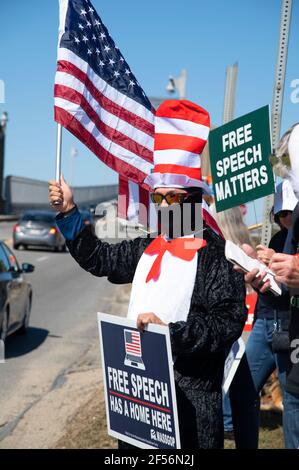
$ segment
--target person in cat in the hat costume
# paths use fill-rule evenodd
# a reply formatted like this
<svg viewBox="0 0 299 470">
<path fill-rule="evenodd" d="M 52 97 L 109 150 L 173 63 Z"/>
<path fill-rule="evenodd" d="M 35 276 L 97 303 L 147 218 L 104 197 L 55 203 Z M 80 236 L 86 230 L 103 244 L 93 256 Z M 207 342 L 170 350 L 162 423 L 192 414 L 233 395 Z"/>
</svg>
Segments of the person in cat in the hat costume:
<svg viewBox="0 0 299 470">
<path fill-rule="evenodd" d="M 235 271 L 224 255 L 224 240 L 205 224 L 201 230 L 195 210 L 200 206 L 202 194 L 207 188 L 201 177 L 201 154 L 208 137 L 210 121 L 208 112 L 199 106 L 186 100 L 167 100 L 157 109 L 155 127 L 154 170 L 144 181 L 153 189 L 152 198 L 161 217 L 161 234 L 155 238 L 137 238 L 112 244 L 99 240 L 95 235 L 90 225 L 84 226 L 70 189 L 62 177 L 60 184 L 53 181 L 49 182 L 50 203 L 59 202 L 55 209 L 61 211 L 56 217 L 58 226 L 65 237 L 70 253 L 83 269 L 97 276 L 107 276 L 112 283 L 132 283 L 128 317 L 135 320 L 139 328 L 143 329 L 150 323 L 169 325 L 173 357 L 181 441 L 182 448 L 221 448 L 223 443 L 222 398 L 222 384 L 225 353 L 241 334 L 246 318 L 244 277 Z M 173 223 L 167 224 L 169 210 L 180 208 L 183 217 L 187 205 L 191 210 L 191 222 L 187 228 L 182 216 L 177 216 Z"/>
</svg>

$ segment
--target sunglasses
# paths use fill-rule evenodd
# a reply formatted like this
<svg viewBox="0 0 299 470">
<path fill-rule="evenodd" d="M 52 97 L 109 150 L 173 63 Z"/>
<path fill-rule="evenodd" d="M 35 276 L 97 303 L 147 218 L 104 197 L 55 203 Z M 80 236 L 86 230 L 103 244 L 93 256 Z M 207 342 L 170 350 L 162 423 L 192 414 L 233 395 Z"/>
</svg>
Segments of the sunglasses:
<svg viewBox="0 0 299 470">
<path fill-rule="evenodd" d="M 155 192 L 150 194 L 151 200 L 154 203 L 160 205 L 164 199 L 165 199 L 168 205 L 176 204 L 180 204 L 190 195 L 183 193 L 176 193 L 170 192 L 165 195 L 160 194 Z"/>
<path fill-rule="evenodd" d="M 288 215 L 292 212 L 287 210 L 283 210 L 281 211 L 276 215 L 279 217 L 284 218 L 288 216 Z"/>
<path fill-rule="evenodd" d="M 176 193 L 170 192 L 165 195 L 156 192 L 150 194 L 151 200 L 154 204 L 160 205 L 164 199 L 165 199 L 168 205 L 176 204 L 180 204 L 184 202 L 196 194 L 198 193 Z"/>
</svg>

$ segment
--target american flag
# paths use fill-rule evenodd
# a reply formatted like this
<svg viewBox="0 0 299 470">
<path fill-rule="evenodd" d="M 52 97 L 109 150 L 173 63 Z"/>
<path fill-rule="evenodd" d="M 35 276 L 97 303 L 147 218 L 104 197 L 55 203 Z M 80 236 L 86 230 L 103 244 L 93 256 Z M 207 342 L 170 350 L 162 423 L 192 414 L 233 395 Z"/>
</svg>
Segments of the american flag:
<svg viewBox="0 0 299 470">
<path fill-rule="evenodd" d="M 138 332 L 126 330 L 124 331 L 125 337 L 125 349 L 127 354 L 131 354 L 139 356 L 141 356 L 141 350 L 140 333 Z"/>
<path fill-rule="evenodd" d="M 142 181 L 150 173 L 153 163 L 154 109 L 118 48 L 89 0 L 60 0 L 60 20 L 57 71 L 55 77 L 55 120 L 70 131 L 82 142 L 101 160 L 124 177 L 138 184 L 145 189 L 149 189 Z"/>
<path fill-rule="evenodd" d="M 55 120 L 71 132 L 83 143 L 102 161 L 119 173 L 119 196 L 127 197 L 125 205 L 119 209 L 119 216 L 131 220 L 137 219 L 139 223 L 150 226 L 155 231 L 156 221 L 153 206 L 149 201 L 149 188 L 143 181 L 153 168 L 154 124 L 154 109 L 113 39 L 89 0 L 59 0 L 60 16 L 57 71 L 55 77 Z M 147 220 L 138 212 L 139 202 L 149 207 Z"/>
<path fill-rule="evenodd" d="M 139 224 L 143 226 L 151 232 L 157 232 L 157 214 L 154 205 L 151 201 L 149 191 L 145 189 L 141 186 L 125 178 L 120 175 L 119 178 L 118 211 L 118 217 L 127 220 L 133 224 Z"/>
</svg>

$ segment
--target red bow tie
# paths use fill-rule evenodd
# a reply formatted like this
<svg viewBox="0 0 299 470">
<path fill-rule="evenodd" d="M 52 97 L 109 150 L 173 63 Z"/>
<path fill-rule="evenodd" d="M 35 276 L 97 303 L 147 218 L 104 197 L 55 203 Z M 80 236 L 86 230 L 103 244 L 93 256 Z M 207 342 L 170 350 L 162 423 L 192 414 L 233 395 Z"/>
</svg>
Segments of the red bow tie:
<svg viewBox="0 0 299 470">
<path fill-rule="evenodd" d="M 202 239 L 194 237 L 195 238 L 177 238 L 170 241 L 166 241 L 164 237 L 161 235 L 153 240 L 149 246 L 145 249 L 145 253 L 151 255 L 158 254 L 146 278 L 146 282 L 148 282 L 152 279 L 156 279 L 159 277 L 162 259 L 165 251 L 169 251 L 172 255 L 177 257 L 186 261 L 191 261 L 194 257 L 197 251 L 202 248 L 206 245 L 206 241 Z"/>
</svg>

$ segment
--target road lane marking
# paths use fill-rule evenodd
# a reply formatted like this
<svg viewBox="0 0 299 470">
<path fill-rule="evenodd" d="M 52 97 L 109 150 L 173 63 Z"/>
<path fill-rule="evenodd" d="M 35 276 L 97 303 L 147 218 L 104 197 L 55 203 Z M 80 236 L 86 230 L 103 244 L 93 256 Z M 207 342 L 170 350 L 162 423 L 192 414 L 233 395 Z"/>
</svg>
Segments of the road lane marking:
<svg viewBox="0 0 299 470">
<path fill-rule="evenodd" d="M 49 256 L 44 256 L 37 258 L 36 262 L 37 261 L 41 261 L 45 260 L 49 258 Z"/>
</svg>

